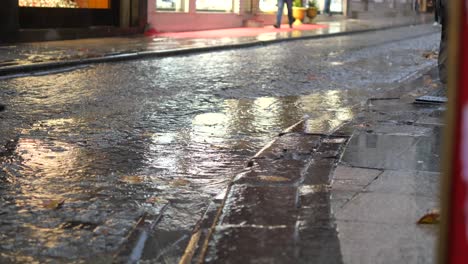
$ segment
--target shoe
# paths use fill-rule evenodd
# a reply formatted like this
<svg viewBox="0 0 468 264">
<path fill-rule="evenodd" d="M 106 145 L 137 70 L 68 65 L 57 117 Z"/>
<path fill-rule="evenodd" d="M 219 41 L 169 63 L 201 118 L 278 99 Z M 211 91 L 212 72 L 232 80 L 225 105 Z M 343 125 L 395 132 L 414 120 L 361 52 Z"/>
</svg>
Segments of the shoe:
<svg viewBox="0 0 468 264">
<path fill-rule="evenodd" d="M 289 28 L 292 28 L 292 23 L 290 23 L 289 26 Z"/>
<path fill-rule="evenodd" d="M 280 26 L 275 24 L 273 26 L 276 28 L 280 28 Z"/>
<path fill-rule="evenodd" d="M 5 110 L 5 106 L 1 104 L 0 105 L 0 111 L 4 111 Z"/>
<path fill-rule="evenodd" d="M 438 26 L 440 24 L 438 22 L 434 22 L 433 25 L 434 26 Z"/>
</svg>

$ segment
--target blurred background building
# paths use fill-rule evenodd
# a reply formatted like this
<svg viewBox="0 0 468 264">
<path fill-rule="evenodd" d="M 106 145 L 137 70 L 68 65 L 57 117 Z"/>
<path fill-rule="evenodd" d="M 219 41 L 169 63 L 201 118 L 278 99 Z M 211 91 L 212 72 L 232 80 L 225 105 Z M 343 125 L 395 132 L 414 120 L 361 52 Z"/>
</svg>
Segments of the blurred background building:
<svg viewBox="0 0 468 264">
<path fill-rule="evenodd" d="M 147 23 L 159 32 L 190 31 L 239 27 L 272 25 L 275 20 L 275 16 L 277 0 L 2 0 L 0 11 L 0 33 L 1 39 L 10 39 L 22 41 L 62 39 L 68 39 L 88 37 L 100 37 L 142 33 Z M 432 0 L 333 0 L 331 4 L 331 12 L 353 18 L 365 18 L 371 16 L 382 16 L 393 17 L 413 15 L 416 1 L 421 11 L 431 11 Z M 323 10 L 324 0 L 317 0 L 318 8 Z M 307 6 L 307 0 L 303 3 Z"/>
</svg>

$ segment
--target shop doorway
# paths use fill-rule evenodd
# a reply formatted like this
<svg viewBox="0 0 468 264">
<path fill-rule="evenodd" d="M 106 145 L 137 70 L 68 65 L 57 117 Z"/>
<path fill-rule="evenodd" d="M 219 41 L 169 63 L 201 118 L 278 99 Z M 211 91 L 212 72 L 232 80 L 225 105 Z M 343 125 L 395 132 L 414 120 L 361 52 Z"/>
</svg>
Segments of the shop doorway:
<svg viewBox="0 0 468 264">
<path fill-rule="evenodd" d="M 119 26 L 120 4 L 120 0 L 19 0 L 19 20 L 20 28 L 25 29 L 61 28 L 69 28 L 99 26 Z"/>
<path fill-rule="evenodd" d="M 334 13 L 342 14 L 343 12 L 343 1 L 341 0 L 331 0 L 330 9 L 331 12 Z M 319 10 L 322 12 L 323 12 L 325 3 L 325 0 L 318 0 L 317 2 L 319 6 Z"/>
</svg>

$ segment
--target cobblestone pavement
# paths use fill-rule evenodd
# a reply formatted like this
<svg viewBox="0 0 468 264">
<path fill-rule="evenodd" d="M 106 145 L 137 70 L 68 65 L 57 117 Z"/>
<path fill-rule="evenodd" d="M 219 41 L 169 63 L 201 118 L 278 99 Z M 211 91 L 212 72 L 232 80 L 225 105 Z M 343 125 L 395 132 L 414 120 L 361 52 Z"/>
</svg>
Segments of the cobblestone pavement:
<svg viewBox="0 0 468 264">
<path fill-rule="evenodd" d="M 273 45 L 165 58 L 90 65 L 68 72 L 5 79 L 0 81 L 0 101 L 8 106 L 0 115 L 0 176 L 1 232 L 0 258 L 2 262 L 112 262 L 120 252 L 125 252 L 126 238 L 142 217 L 156 226 L 149 232 L 145 250 L 141 252 L 142 263 L 175 263 L 183 254 L 194 228 L 216 197 L 221 197 L 234 175 L 245 166 L 245 162 L 279 133 L 305 116 L 309 116 L 308 132 L 326 134 L 352 118 L 369 97 L 380 94 L 435 65 L 435 59 L 424 55 L 437 50 L 439 30 L 426 25 L 356 35 L 280 43 Z"/>
</svg>

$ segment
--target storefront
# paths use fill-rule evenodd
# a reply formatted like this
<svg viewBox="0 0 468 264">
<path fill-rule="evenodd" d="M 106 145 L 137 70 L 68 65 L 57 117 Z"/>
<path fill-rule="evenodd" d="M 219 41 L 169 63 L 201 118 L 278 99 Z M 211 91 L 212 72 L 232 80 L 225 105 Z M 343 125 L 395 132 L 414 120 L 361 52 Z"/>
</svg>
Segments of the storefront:
<svg viewBox="0 0 468 264">
<path fill-rule="evenodd" d="M 0 41 L 4 40 L 9 41 L 27 41 L 65 39 L 114 36 L 118 35 L 142 33 L 147 22 L 147 14 L 148 0 L 2 0 L 2 9 L 0 9 Z"/>
<path fill-rule="evenodd" d="M 264 25 L 273 25 L 275 21 L 278 0 L 149 0 L 148 5 L 148 22 L 157 30 L 163 32 L 191 31 L 200 30 L 239 27 L 246 25 L 248 21 L 253 20 L 259 22 Z M 344 13 L 343 3 L 347 0 L 332 0 L 331 5 L 332 12 L 337 13 Z M 323 8 L 324 0 L 318 0 L 319 7 Z M 308 2 L 304 0 L 305 6 Z"/>
<path fill-rule="evenodd" d="M 265 13 L 276 12 L 277 8 L 277 1 L 279 0 L 260 0 L 259 3 L 259 9 L 260 11 Z M 342 13 L 343 11 L 343 0 L 331 0 L 330 8 L 331 12 L 336 13 Z M 325 0 L 316 0 L 316 2 L 321 12 L 324 8 Z M 303 2 L 305 6 L 306 6 L 308 2 L 308 0 Z"/>
<path fill-rule="evenodd" d="M 224 28 L 241 27 L 247 18 L 252 17 L 251 6 L 252 0 L 150 0 L 148 3 L 148 22 L 155 28 L 160 31 L 183 31 L 200 30 L 220 28 Z"/>
<path fill-rule="evenodd" d="M 63 28 L 78 27 L 101 26 L 117 26 L 119 22 L 119 0 L 31 0 L 19 0 L 19 20 L 20 28 Z"/>
<path fill-rule="evenodd" d="M 330 5 L 330 10 L 332 13 L 341 14 L 343 13 L 343 0 L 331 0 Z M 324 10 L 325 0 L 317 0 L 318 6 L 319 6 L 319 10 Z"/>
</svg>

